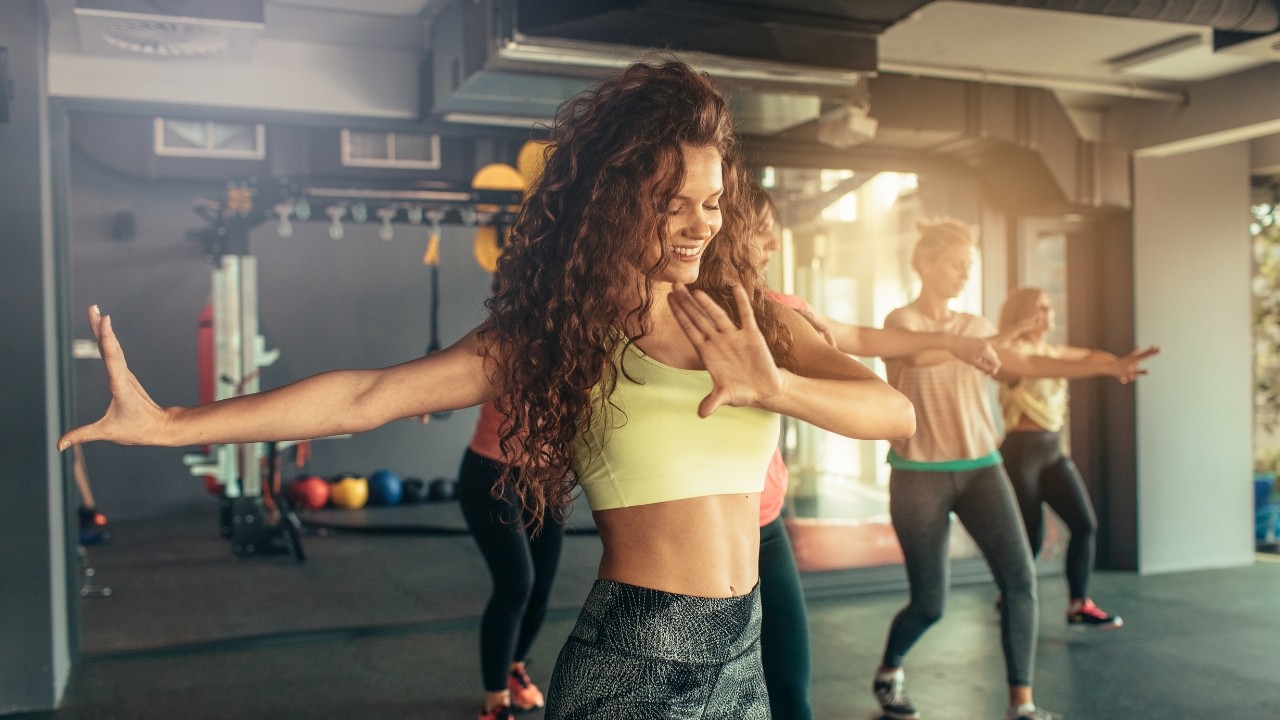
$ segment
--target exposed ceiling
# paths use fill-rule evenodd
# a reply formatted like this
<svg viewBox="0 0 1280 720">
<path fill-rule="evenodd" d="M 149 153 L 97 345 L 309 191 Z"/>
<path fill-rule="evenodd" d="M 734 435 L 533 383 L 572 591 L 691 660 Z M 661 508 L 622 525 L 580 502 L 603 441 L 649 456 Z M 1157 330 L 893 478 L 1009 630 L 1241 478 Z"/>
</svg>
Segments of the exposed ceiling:
<svg viewBox="0 0 1280 720">
<path fill-rule="evenodd" d="M 696 42 L 714 43 L 713 35 L 750 27 L 767 39 L 774 27 L 797 27 L 804 23 L 871 38 L 878 46 L 878 69 L 882 72 L 1046 84 L 1059 90 L 1069 103 L 1098 104 L 1142 90 L 1177 90 L 1180 84 L 1213 78 L 1280 59 L 1269 43 L 1214 50 L 1214 28 L 1210 25 L 1043 9 L 1039 7 L 1101 8 L 1110 13 L 1155 14 L 1215 21 L 1244 22 L 1237 17 L 1176 10 L 1180 7 L 1229 6 L 1234 3 L 1115 3 L 1060 0 L 1056 2 L 965 2 L 917 0 L 885 0 L 881 2 L 839 2 L 835 0 L 704 0 L 700 2 L 573 0 L 542 5 L 580 16 L 576 23 L 561 23 L 585 40 L 616 41 L 624 32 L 637 33 L 645 24 L 634 19 L 686 16 L 684 34 L 697 36 Z M 449 0 L 255 0 L 265 8 L 264 38 L 356 47 L 422 51 L 429 40 L 429 24 Z M 141 7 L 209 7 L 207 0 L 95 0 L 101 4 Z M 55 28 L 72 25 L 76 0 L 48 0 Z M 54 33 L 55 50 L 70 53 L 86 51 L 73 33 Z M 786 47 L 786 37 L 773 32 L 777 46 L 764 51 L 777 56 L 796 54 L 802 49 Z M 1275 7 L 1273 2 L 1236 2 L 1240 6 Z M 659 31 L 673 35 L 670 21 Z"/>
<path fill-rule="evenodd" d="M 46 0 L 51 18 L 51 94 L 129 103 L 244 108 L 397 120 L 522 125 L 549 118 L 559 101 L 652 46 L 668 47 L 727 82 L 745 135 L 813 144 L 822 140 L 822 123 L 833 117 L 854 129 L 847 142 L 945 155 L 974 166 L 1009 153 L 986 142 L 990 136 L 1027 149 L 1036 143 L 1028 134 L 1052 125 L 1086 141 L 1094 139 L 1096 115 L 1118 102 L 1181 103 L 1192 85 L 1280 60 L 1280 0 L 1245 0 L 1117 3 L 1112 0 L 887 0 L 863 3 L 834 0 L 437 0 Z M 98 40 L 115 16 L 88 12 L 93 7 L 198 18 L 239 9 L 261 20 L 235 26 L 236 40 L 225 54 L 200 58 L 144 56 Z M 162 23 L 132 28 L 127 40 L 174 37 L 199 51 L 213 42 Z M 880 136 L 849 109 L 869 107 L 873 118 L 883 111 Z M 1022 108 L 1007 128 L 981 126 L 1013 111 Z M 1009 87 L 1037 88 L 1038 95 L 1009 96 Z M 928 114 L 935 92 L 939 122 L 918 119 Z"/>
</svg>

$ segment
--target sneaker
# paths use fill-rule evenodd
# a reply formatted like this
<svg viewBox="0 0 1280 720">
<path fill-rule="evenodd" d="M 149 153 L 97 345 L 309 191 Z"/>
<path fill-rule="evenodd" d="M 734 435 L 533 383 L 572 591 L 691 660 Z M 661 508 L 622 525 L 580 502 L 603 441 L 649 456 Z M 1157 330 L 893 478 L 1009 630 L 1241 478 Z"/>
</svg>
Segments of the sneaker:
<svg viewBox="0 0 1280 720">
<path fill-rule="evenodd" d="M 503 705 L 494 708 L 486 712 L 482 709 L 477 716 L 477 720 L 515 720 L 515 716 L 512 712 L 511 707 Z"/>
<path fill-rule="evenodd" d="M 1005 720 L 1063 720 L 1063 716 L 1042 709 L 1031 703 L 1027 703 L 1014 707 L 1010 707 L 1005 717 Z"/>
<path fill-rule="evenodd" d="M 525 711 L 544 707 L 545 703 L 544 696 L 538 687 L 534 685 L 528 673 L 522 668 L 513 668 L 508 677 L 508 687 L 511 698 L 511 707 L 521 711 Z"/>
<path fill-rule="evenodd" d="M 900 668 L 890 675 L 877 675 L 873 683 L 873 692 L 881 707 L 884 716 L 893 720 L 915 720 L 920 718 L 920 714 L 910 701 L 905 690 L 905 676 L 903 670 Z"/>
<path fill-rule="evenodd" d="M 1068 626 L 1074 629 L 1085 629 L 1108 630 L 1118 629 L 1123 626 L 1123 621 L 1119 616 L 1108 613 L 1100 608 L 1090 599 L 1086 598 L 1082 606 L 1074 612 L 1068 612 L 1067 617 Z"/>
</svg>

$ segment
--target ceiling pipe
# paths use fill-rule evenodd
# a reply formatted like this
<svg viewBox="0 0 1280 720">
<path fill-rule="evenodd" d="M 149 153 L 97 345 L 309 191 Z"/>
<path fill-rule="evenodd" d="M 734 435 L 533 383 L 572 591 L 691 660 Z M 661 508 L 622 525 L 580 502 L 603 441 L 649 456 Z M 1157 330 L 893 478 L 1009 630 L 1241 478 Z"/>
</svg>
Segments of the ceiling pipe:
<svg viewBox="0 0 1280 720">
<path fill-rule="evenodd" d="M 678 52 L 681 59 L 717 78 L 773 83 L 781 85 L 800 85 L 837 88 L 845 90 L 855 88 L 864 76 L 863 72 L 797 65 L 792 63 L 741 58 L 689 50 Z M 496 52 L 499 59 L 514 62 L 555 67 L 564 66 L 618 70 L 633 62 L 643 49 L 604 43 L 554 38 L 532 38 L 516 32 L 512 38 L 500 44 Z"/>
<path fill-rule="evenodd" d="M 980 69 L 949 67 L 912 63 L 895 62 L 882 60 L 877 68 L 880 72 L 906 75 L 1041 88 L 1051 90 L 1060 90 L 1173 103 L 1185 103 L 1187 99 L 1185 92 L 1149 88 L 1131 84 L 1123 84 L 1069 77 L 1037 75 L 1005 71 L 992 71 Z"/>
<path fill-rule="evenodd" d="M 1217 30 L 1252 33 L 1271 33 L 1280 29 L 1280 4 L 1275 0 L 1163 0 L 1159 2 L 1134 0 L 970 0 L 978 3 L 1074 13 L 1102 15 L 1111 17 L 1158 21 L 1211 27 Z"/>
</svg>

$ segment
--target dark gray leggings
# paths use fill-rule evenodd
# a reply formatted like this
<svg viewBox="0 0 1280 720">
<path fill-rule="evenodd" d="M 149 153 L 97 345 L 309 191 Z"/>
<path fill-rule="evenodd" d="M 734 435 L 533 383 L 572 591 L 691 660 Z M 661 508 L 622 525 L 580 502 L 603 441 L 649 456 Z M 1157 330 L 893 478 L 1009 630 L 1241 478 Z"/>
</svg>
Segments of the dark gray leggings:
<svg viewBox="0 0 1280 720">
<path fill-rule="evenodd" d="M 1010 483 L 1001 464 L 973 470 L 952 473 L 892 469 L 890 483 L 890 511 L 893 524 L 903 550 L 910 588 L 910 600 L 891 623 L 883 661 L 886 667 L 900 667 L 911 647 L 931 625 L 941 618 L 949 585 L 949 548 L 950 512 L 954 512 L 983 553 L 1003 598 L 1001 633 L 1009 685 L 1030 686 L 1033 674 L 1038 622 L 1035 573 L 1030 548 Z"/>
<path fill-rule="evenodd" d="M 1095 555 L 1096 518 L 1088 491 L 1074 463 L 1063 453 L 1059 433 L 1046 431 L 1015 431 L 1008 434 L 1001 448 L 1006 468 L 1019 503 L 1033 555 L 1038 557 L 1043 543 L 1044 523 L 1042 504 L 1047 504 L 1067 525 L 1070 535 L 1065 564 L 1071 599 L 1086 598 Z"/>
<path fill-rule="evenodd" d="M 762 611 L 760 644 L 764 678 L 768 693 L 772 718 L 779 720 L 814 720 L 810 697 L 811 666 L 809 632 L 804 596 L 792 547 L 783 521 L 780 517 L 761 527 L 760 551 L 760 594 Z"/>
</svg>

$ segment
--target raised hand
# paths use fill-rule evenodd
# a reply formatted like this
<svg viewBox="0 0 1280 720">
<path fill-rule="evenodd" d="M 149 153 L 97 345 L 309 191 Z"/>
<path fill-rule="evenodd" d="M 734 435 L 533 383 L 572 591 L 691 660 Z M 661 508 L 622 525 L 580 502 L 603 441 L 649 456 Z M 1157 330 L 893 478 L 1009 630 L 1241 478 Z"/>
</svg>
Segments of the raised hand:
<svg viewBox="0 0 1280 720">
<path fill-rule="evenodd" d="M 151 444 L 161 436 L 167 420 L 166 412 L 152 400 L 128 368 L 123 351 L 114 333 L 110 317 L 101 315 L 98 305 L 89 307 L 90 325 L 95 335 L 106 368 L 112 400 L 103 417 L 95 422 L 69 431 L 60 438 L 57 448 L 64 450 L 73 445 L 96 440 L 107 440 L 122 444 Z"/>
<path fill-rule="evenodd" d="M 1125 355 L 1115 359 L 1112 375 L 1123 384 L 1131 382 L 1147 374 L 1147 370 L 1141 367 L 1142 362 L 1160 352 L 1159 346 L 1150 346 L 1142 349 L 1136 349 Z"/>
<path fill-rule="evenodd" d="M 797 314 L 806 320 L 823 339 L 828 345 L 838 348 L 838 342 L 832 330 L 821 320 L 810 311 L 804 310 L 796 310 Z"/>
<path fill-rule="evenodd" d="M 987 339 L 991 344 L 1006 346 L 1029 335 L 1035 335 L 1048 329 L 1047 315 L 1037 312 L 1024 318 Z"/>
<path fill-rule="evenodd" d="M 754 313 L 745 291 L 739 286 L 734 286 L 733 292 L 742 326 L 737 327 L 727 313 L 702 291 L 691 292 L 682 284 L 677 284 L 667 299 L 676 320 L 711 375 L 714 388 L 701 402 L 698 410 L 700 417 L 707 417 L 722 405 L 747 406 L 783 392 L 786 386 L 786 377 L 777 367 L 755 320 Z"/>
</svg>

